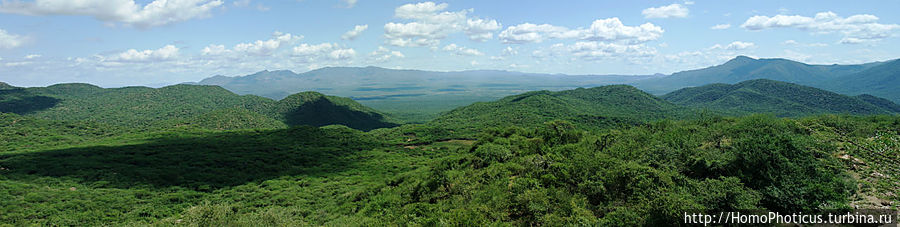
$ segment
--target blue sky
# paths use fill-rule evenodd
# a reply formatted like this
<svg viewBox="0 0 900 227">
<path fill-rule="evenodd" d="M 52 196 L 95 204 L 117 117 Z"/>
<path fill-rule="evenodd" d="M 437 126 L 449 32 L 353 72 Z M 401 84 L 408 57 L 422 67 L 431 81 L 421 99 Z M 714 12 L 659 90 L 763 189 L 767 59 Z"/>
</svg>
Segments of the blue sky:
<svg viewBox="0 0 900 227">
<path fill-rule="evenodd" d="M 264 70 L 286 69 L 301 72 L 328 66 L 377 66 L 391 68 L 449 71 L 480 69 L 495 69 L 529 72 L 579 74 L 636 74 L 669 73 L 720 64 L 737 55 L 765 58 L 785 58 L 814 64 L 852 64 L 900 58 L 900 1 L 505 1 L 438 1 L 304 0 L 300 1 L 218 0 L 80 0 L 46 0 L 28 1 L 6 0 L 0 4 L 0 81 L 19 86 L 42 86 L 66 82 L 84 82 L 110 87 L 133 85 L 159 85 L 198 80 L 215 75 L 237 76 Z"/>
</svg>

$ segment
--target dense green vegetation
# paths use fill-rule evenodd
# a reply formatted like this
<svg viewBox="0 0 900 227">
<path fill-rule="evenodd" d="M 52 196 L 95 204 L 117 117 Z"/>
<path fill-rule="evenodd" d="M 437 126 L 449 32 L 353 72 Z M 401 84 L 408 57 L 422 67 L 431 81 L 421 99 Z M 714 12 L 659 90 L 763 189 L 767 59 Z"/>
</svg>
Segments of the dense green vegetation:
<svg viewBox="0 0 900 227">
<path fill-rule="evenodd" d="M 860 83 L 856 81 L 843 81 L 839 78 L 847 78 L 866 77 L 869 70 L 882 66 L 888 68 L 896 68 L 881 62 L 876 62 L 857 65 L 811 65 L 785 59 L 755 59 L 744 56 L 739 56 L 721 65 L 701 69 L 678 72 L 669 76 L 638 81 L 633 83 L 637 87 L 654 94 L 664 94 L 681 88 L 699 86 L 715 83 L 733 84 L 748 80 L 761 79 L 767 79 L 787 82 L 831 90 L 837 92 L 854 95 L 866 93 L 875 95 L 874 90 L 867 87 L 872 83 Z M 892 84 L 881 84 L 887 87 L 899 88 L 900 84 L 894 83 Z M 835 90 L 845 86 L 848 90 Z"/>
<path fill-rule="evenodd" d="M 838 92 L 849 94 L 868 94 L 886 98 L 895 102 L 900 102 L 900 92 L 896 92 L 900 89 L 900 60 L 892 60 L 856 73 L 839 77 L 826 83 L 821 87 Z"/>
<path fill-rule="evenodd" d="M 503 126 L 513 126 L 530 127 L 539 125 L 550 120 L 559 119 L 575 122 L 578 127 L 584 129 L 599 129 L 624 124 L 633 124 L 649 120 L 660 119 L 667 117 L 675 117 L 686 116 L 689 110 L 680 107 L 630 86 L 624 85 L 611 85 L 601 87 L 576 89 L 557 92 L 545 91 L 537 91 L 506 97 L 497 101 L 477 103 L 451 111 L 434 120 L 430 124 L 453 130 L 474 131 L 488 127 Z"/>
<path fill-rule="evenodd" d="M 157 89 L 144 87 L 130 87 L 106 89 L 87 84 L 60 84 L 47 87 L 25 88 L 9 88 L 0 90 L 0 112 L 14 113 L 51 120 L 72 121 L 89 121 L 119 126 L 138 131 L 150 131 L 167 128 L 188 126 L 222 130 L 230 129 L 283 128 L 287 125 L 304 125 L 321 126 L 333 124 L 342 124 L 354 128 L 365 130 L 396 126 L 396 121 L 373 109 L 361 105 L 347 98 L 328 96 L 313 92 L 307 92 L 294 95 L 279 101 L 252 95 L 239 96 L 218 86 L 196 85 L 175 85 Z"/>
<path fill-rule="evenodd" d="M 900 117 L 896 115 L 820 115 L 783 119 L 772 115 L 742 115 L 759 109 L 741 110 L 742 116 L 722 117 L 715 111 L 703 111 L 677 105 L 629 86 L 619 85 L 561 91 L 535 91 L 459 108 L 423 124 L 397 125 L 394 120 L 352 100 L 309 92 L 294 94 L 278 102 L 254 96 L 239 96 L 217 87 L 181 85 L 159 89 L 141 88 L 105 89 L 78 84 L 36 88 L 6 88 L 0 103 L 29 103 L 22 98 L 41 96 L 59 100 L 50 107 L 19 105 L 0 114 L 0 226 L 45 225 L 71 225 L 308 226 L 453 225 L 457 226 L 516 225 L 666 226 L 682 224 L 684 212 L 711 212 L 755 209 L 789 212 L 829 209 L 845 210 L 855 207 L 900 209 Z M 786 91 L 794 96 L 820 98 L 828 109 L 853 108 L 859 103 L 884 111 L 897 105 L 872 96 L 838 96 L 815 89 L 764 80 L 735 85 L 711 85 L 728 95 L 731 87 L 768 95 Z M 782 108 L 775 103 L 762 103 L 759 107 Z M 859 114 L 870 112 L 832 111 Z"/>
<path fill-rule="evenodd" d="M 365 130 L 397 126 L 397 121 L 393 120 L 373 109 L 362 105 L 348 98 L 328 96 L 315 92 L 302 92 L 287 97 L 277 102 L 275 106 L 271 111 L 274 117 L 282 120 L 289 125 L 301 125 L 322 126 L 334 124 L 339 124 L 358 129 Z"/>
<path fill-rule="evenodd" d="M 867 114 L 893 114 L 900 113 L 897 105 L 887 100 L 868 95 L 853 97 L 843 95 L 811 87 L 764 79 L 758 79 L 741 82 L 733 85 L 723 84 L 713 84 L 704 86 L 681 89 L 662 96 L 666 100 L 680 105 L 711 110 L 726 114 L 746 115 L 754 113 L 771 113 L 778 116 L 791 117 L 830 113 Z"/>
</svg>

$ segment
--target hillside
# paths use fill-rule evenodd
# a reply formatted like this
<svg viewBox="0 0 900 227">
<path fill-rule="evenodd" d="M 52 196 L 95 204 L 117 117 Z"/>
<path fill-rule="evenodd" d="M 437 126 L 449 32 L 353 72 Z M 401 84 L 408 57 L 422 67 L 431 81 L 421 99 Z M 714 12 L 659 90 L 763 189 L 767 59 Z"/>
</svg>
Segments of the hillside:
<svg viewBox="0 0 900 227">
<path fill-rule="evenodd" d="M 497 101 L 477 103 L 451 111 L 434 120 L 430 124 L 449 128 L 470 129 L 499 126 L 515 126 L 528 127 L 538 125 L 551 120 L 565 120 L 576 122 L 579 127 L 590 128 L 600 128 L 620 124 L 629 124 L 650 119 L 658 119 L 669 117 L 683 116 L 686 110 L 666 101 L 627 85 L 611 85 L 599 87 L 576 89 L 556 92 L 546 91 L 537 91 L 506 97 Z"/>
<path fill-rule="evenodd" d="M 721 65 L 701 69 L 678 72 L 666 77 L 638 81 L 632 84 L 643 90 L 655 94 L 664 94 L 681 88 L 699 86 L 714 83 L 723 83 L 732 84 L 755 79 L 767 79 L 800 84 L 809 86 L 822 87 L 830 80 L 843 76 L 857 73 L 881 64 L 873 63 L 858 65 L 812 65 L 784 59 L 756 59 L 744 56 L 738 56 Z"/>
<path fill-rule="evenodd" d="M 764 79 L 758 79 L 737 83 L 733 85 L 723 84 L 714 84 L 698 87 L 686 88 L 666 94 L 662 98 L 676 104 L 696 108 L 706 109 L 728 114 L 745 115 L 755 113 L 772 113 L 778 116 L 787 117 L 793 117 L 806 115 L 832 113 L 861 114 L 889 114 L 900 113 L 893 109 L 896 105 L 889 101 L 870 96 L 861 98 L 847 96 L 815 88 L 795 84 Z"/>
<path fill-rule="evenodd" d="M 238 95 L 217 86 L 201 85 L 175 85 L 156 89 L 145 87 L 131 87 L 106 89 L 87 84 L 60 84 L 47 87 L 27 88 L 17 88 L 0 90 L 0 112 L 15 113 L 49 120 L 64 121 L 91 121 L 143 130 L 152 128 L 197 127 L 220 130 L 246 128 L 280 128 L 289 125 L 311 125 L 318 126 L 334 124 L 346 124 L 351 127 L 367 130 L 394 125 L 384 115 L 345 98 L 327 97 L 317 93 L 303 93 L 298 96 L 319 97 L 301 100 L 295 100 L 290 97 L 279 101 L 252 95 Z"/>
<path fill-rule="evenodd" d="M 900 102 L 900 72 L 900 60 L 893 60 L 854 74 L 842 76 L 829 81 L 822 87 L 838 92 L 852 95 L 863 94 L 868 94 L 889 99 L 895 102 Z"/>
<path fill-rule="evenodd" d="M 273 108 L 269 113 L 273 116 L 291 126 L 298 125 L 324 126 L 334 124 L 340 124 L 353 128 L 363 130 L 369 130 L 380 128 L 393 127 L 399 125 L 399 122 L 371 108 L 362 105 L 348 98 L 328 96 L 315 92 L 304 92 L 291 95 L 277 102 Z"/>
</svg>

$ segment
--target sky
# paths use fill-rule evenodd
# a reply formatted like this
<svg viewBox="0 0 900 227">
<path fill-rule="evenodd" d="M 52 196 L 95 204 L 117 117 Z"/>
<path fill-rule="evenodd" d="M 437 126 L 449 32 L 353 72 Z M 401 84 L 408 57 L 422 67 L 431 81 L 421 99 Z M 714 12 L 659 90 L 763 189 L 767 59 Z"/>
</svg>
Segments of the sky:
<svg viewBox="0 0 900 227">
<path fill-rule="evenodd" d="M 261 1 L 257 0 L 34 0 L 1 0 L 0 5 L 0 81 L 19 86 L 45 86 L 60 83 L 79 82 L 111 87 L 142 85 L 155 86 L 200 80 L 214 75 L 241 76 L 264 70 L 291 70 L 299 73 L 324 67 L 341 66 L 450 71 L 489 69 L 540 73 L 644 75 L 658 73 L 666 74 L 717 65 L 739 55 L 761 58 L 783 58 L 814 64 L 855 64 L 900 59 L 900 1 L 692 1 L 506 1 L 450 0 L 446 1 L 296 0 Z"/>
</svg>

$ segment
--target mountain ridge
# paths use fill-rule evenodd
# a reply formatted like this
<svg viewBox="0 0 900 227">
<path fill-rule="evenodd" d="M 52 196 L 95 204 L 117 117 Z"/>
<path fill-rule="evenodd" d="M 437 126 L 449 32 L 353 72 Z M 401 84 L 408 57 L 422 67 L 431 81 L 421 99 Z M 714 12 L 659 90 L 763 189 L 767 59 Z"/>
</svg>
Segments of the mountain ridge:
<svg viewBox="0 0 900 227">
<path fill-rule="evenodd" d="M 688 107 L 709 109 L 729 114 L 745 115 L 755 113 L 773 113 L 780 117 L 794 117 L 817 114 L 835 113 L 840 114 L 897 114 L 897 104 L 872 96 L 852 97 L 812 87 L 785 82 L 765 79 L 755 79 L 733 84 L 725 84 L 719 83 L 696 87 L 684 88 L 667 94 L 661 97 L 671 102 Z"/>
</svg>

